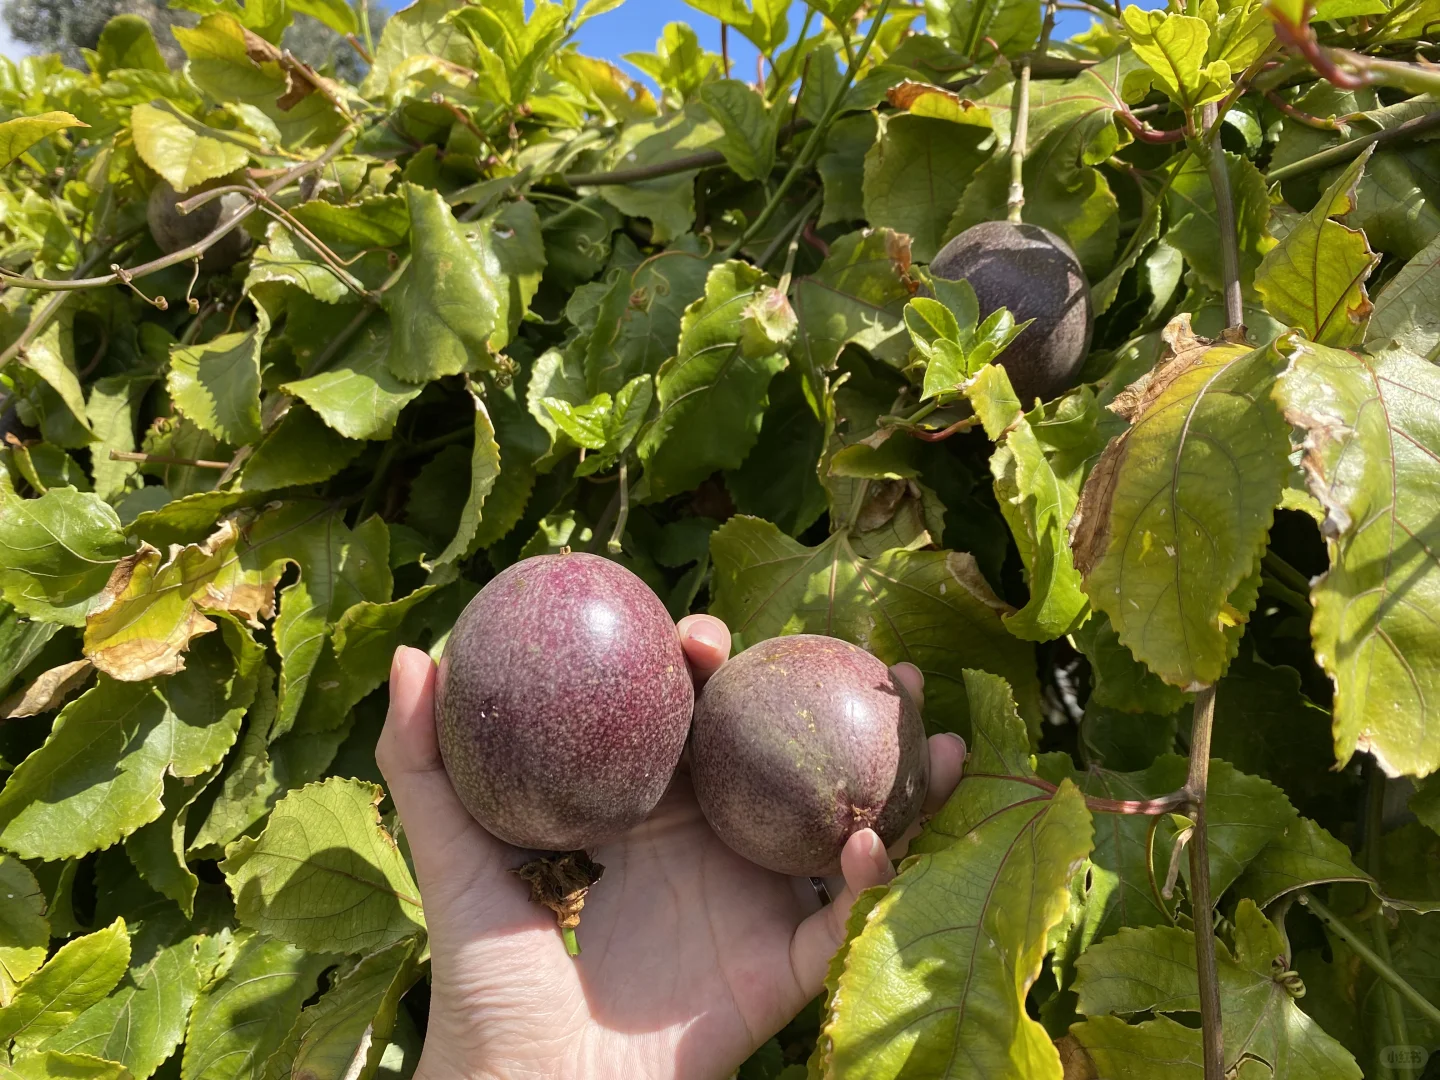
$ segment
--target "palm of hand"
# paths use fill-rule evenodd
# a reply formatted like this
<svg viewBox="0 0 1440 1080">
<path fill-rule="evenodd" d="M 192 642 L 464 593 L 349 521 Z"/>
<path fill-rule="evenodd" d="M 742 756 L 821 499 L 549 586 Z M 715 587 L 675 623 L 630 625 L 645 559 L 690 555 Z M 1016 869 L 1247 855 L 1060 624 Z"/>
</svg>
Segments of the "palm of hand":
<svg viewBox="0 0 1440 1080">
<path fill-rule="evenodd" d="M 729 850 L 705 822 L 683 770 L 651 817 L 618 841 L 592 853 L 606 873 L 588 898 L 579 932 L 583 954 L 568 956 L 551 913 L 530 901 L 528 886 L 509 871 L 526 861 L 526 854 L 497 840 L 476 823 L 460 802 L 441 763 L 434 722 L 434 666 L 424 652 L 401 648 L 392 667 L 390 709 L 376 756 L 407 833 L 430 934 L 432 987 L 430 1016 L 417 1080 L 506 1077 L 662 1080 L 725 1077 L 819 992 L 830 956 L 843 940 L 845 920 L 857 891 L 888 880 L 894 871 L 877 835 L 867 828 L 851 835 L 842 853 L 843 889 L 837 881 L 834 902 L 821 908 L 809 882 L 769 872 Z M 689 616 L 680 626 L 682 645 L 697 680 L 703 681 L 728 655 L 729 633 L 709 616 Z M 959 781 L 964 745 L 951 736 L 933 736 L 927 809 L 935 810 Z M 893 670 L 919 700 L 920 672 L 904 664 Z"/>
<path fill-rule="evenodd" d="M 791 951 L 797 925 L 820 906 L 809 883 L 769 872 L 729 851 L 706 824 L 684 778 L 678 780 L 651 818 L 621 840 L 594 853 L 606 873 L 586 904 L 579 933 L 583 954 L 577 961 L 566 954 L 550 914 L 530 902 L 526 885 L 508 873 L 498 882 L 489 866 L 481 869 L 441 915 L 444 937 L 434 940 L 435 987 L 431 1023 L 473 1032 L 477 1017 L 491 1018 L 472 1057 L 499 1073 L 522 1067 L 539 1075 L 605 1076 L 607 1063 L 624 1061 L 632 1076 L 714 1076 L 717 1062 L 737 1062 L 796 1013 L 810 997 L 795 970 Z M 486 847 L 509 867 L 523 861 L 522 854 L 497 842 L 477 828 L 472 843 Z"/>
</svg>

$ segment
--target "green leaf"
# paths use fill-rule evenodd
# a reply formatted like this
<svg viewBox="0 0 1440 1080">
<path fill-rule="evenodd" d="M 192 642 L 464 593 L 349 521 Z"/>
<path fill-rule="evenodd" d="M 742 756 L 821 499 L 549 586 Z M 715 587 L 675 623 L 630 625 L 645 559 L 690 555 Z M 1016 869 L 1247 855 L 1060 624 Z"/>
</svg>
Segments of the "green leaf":
<svg viewBox="0 0 1440 1080">
<path fill-rule="evenodd" d="M 333 963 L 333 958 L 305 952 L 286 943 L 257 933 L 242 930 L 237 936 L 234 961 L 223 978 L 202 990 L 195 1003 L 187 1029 L 181 1073 L 183 1080 L 249 1080 L 260 1075 L 266 1058 L 281 1044 L 306 999 L 314 994 L 319 974 Z"/>
<path fill-rule="evenodd" d="M 353 8 L 344 0 L 288 0 L 288 5 L 297 12 L 311 16 L 340 35 L 355 34 L 360 28 Z"/>
<path fill-rule="evenodd" d="M 1224 275 L 1219 240 L 1220 233 L 1213 189 L 1206 163 L 1197 155 L 1189 155 L 1176 169 L 1165 203 L 1170 222 L 1164 241 L 1182 253 L 1189 267 L 1203 283 L 1218 292 L 1223 289 Z M 1231 189 L 1242 289 L 1249 295 L 1262 262 L 1277 244 L 1269 231 L 1271 204 L 1264 177 L 1248 159 L 1228 152 L 1225 157 Z"/>
<path fill-rule="evenodd" d="M 1440 287 L 1440 238 L 1439 236 L 1402 268 L 1382 289 L 1376 299 L 1373 313 L 1365 332 L 1365 342 L 1370 351 L 1380 351 L 1392 344 L 1433 362 L 1440 354 Z"/>
<path fill-rule="evenodd" d="M 726 486 L 739 513 L 769 520 L 791 535 L 797 535 L 818 519 L 826 506 L 825 493 L 815 471 L 825 446 L 825 430 L 808 406 L 798 368 L 791 368 L 777 376 L 771 385 L 759 439 L 740 467 L 725 474 Z"/>
<path fill-rule="evenodd" d="M 910 345 L 903 322 L 903 310 L 919 283 L 911 275 L 910 238 L 889 229 L 879 228 L 850 233 L 835 241 L 820 268 L 814 274 L 796 278 L 791 290 L 798 323 L 797 336 L 790 353 L 805 374 L 807 391 L 818 416 L 824 395 L 823 382 L 847 344 L 859 345 L 877 358 L 900 367 L 906 359 Z"/>
<path fill-rule="evenodd" d="M 72 1054 L 82 1054 L 123 1063 L 137 1080 L 145 1080 L 172 1054 L 184 1035 L 187 1019 L 198 992 L 203 958 L 197 954 L 203 940 L 173 908 L 159 911 L 147 905 L 139 910 L 142 921 L 132 935 L 129 968 L 122 984 L 110 996 L 95 1004 L 46 1042 L 45 1048 Z"/>
<path fill-rule="evenodd" d="M 1217 945 L 1226 1070 L 1238 1069 L 1247 1057 L 1265 1063 L 1273 1074 L 1292 1080 L 1358 1080 L 1363 1075 L 1348 1051 L 1302 1012 L 1279 977 L 1289 950 L 1279 932 L 1250 900 L 1242 900 L 1236 910 L 1234 952 Z M 1079 1009 L 1091 1017 L 1108 1013 L 1197 1012 L 1199 1007 L 1193 934 L 1175 927 L 1125 931 L 1087 951 L 1078 962 Z M 1192 1041 L 1198 1052 L 1200 1035 L 1196 1029 L 1166 1029 L 1181 1047 Z M 1086 1024 L 1074 1029 L 1081 1042 L 1088 1045 Z M 1201 1076 L 1198 1071 L 1175 1072 L 1175 1076 Z"/>
<path fill-rule="evenodd" d="M 250 154 L 243 145 L 228 138 L 220 138 L 221 133 L 169 111 L 148 104 L 134 105 L 131 116 L 131 126 L 136 148 L 142 159 L 177 191 L 183 193 L 204 182 L 235 172 L 247 163 Z"/>
<path fill-rule="evenodd" d="M 404 189 L 410 216 L 412 242 L 410 267 L 385 299 L 392 326 L 388 365 L 393 375 L 412 384 L 459 373 L 473 366 L 494 367 L 489 354 L 489 340 L 499 324 L 501 270 L 493 255 L 475 251 L 439 192 L 407 183 Z"/>
<path fill-rule="evenodd" d="M 1093 606 L 1107 613 L 1121 643 L 1165 681 L 1184 688 L 1218 681 L 1234 648 L 1225 628 L 1244 621 L 1253 602 L 1233 595 L 1254 572 L 1288 473 L 1288 427 L 1268 393 L 1284 360 L 1273 347 L 1255 349 L 1197 338 L 1183 314 L 1166 327 L 1167 352 L 1153 372 L 1119 397 L 1112 407 L 1132 426 L 1109 444 L 1086 482 L 1071 530 L 1075 562 Z"/>
<path fill-rule="evenodd" d="M 13 856 L 0 855 L 0 892 L 5 895 L 7 903 L 0 906 L 0 1008 L 7 1006 L 13 1000 L 17 987 L 41 966 L 47 956 L 50 930 L 46 914 L 46 900 L 33 876 L 23 863 Z"/>
<path fill-rule="evenodd" d="M 1440 373 L 1429 363 L 1395 350 L 1373 358 L 1309 343 L 1290 335 L 1278 343 L 1291 365 L 1276 389 L 1288 420 L 1305 432 L 1304 463 L 1307 485 L 1326 511 L 1323 527 L 1331 568 L 1311 586 L 1312 634 L 1316 658 L 1335 684 L 1333 716 L 1336 759 L 1343 764 L 1358 750 L 1369 752 L 1392 774 L 1424 775 L 1440 767 L 1440 737 L 1431 721 L 1430 703 L 1440 691 L 1431 658 L 1437 644 L 1429 599 L 1440 585 L 1435 569 L 1435 516 L 1428 507 L 1440 437 L 1429 402 L 1440 395 Z"/>
<path fill-rule="evenodd" d="M 389 323 L 372 318 L 326 371 L 282 385 L 281 390 L 302 400 L 335 431 L 349 439 L 387 440 L 392 437 L 395 421 L 403 407 L 420 394 L 423 387 L 402 382 L 391 373 L 387 365 L 390 342 Z"/>
<path fill-rule="evenodd" d="M 821 633 L 858 643 L 888 664 L 906 661 L 916 664 L 926 677 L 926 717 L 937 730 L 965 730 L 968 705 L 963 670 L 976 667 L 1011 680 L 1027 719 L 1038 717 L 1039 707 L 1031 647 L 1011 637 L 1000 624 L 1000 614 L 1008 609 L 992 593 L 969 554 L 958 552 L 893 550 L 868 561 L 856 555 L 845 533 L 836 533 L 818 547 L 807 548 L 766 521 L 736 516 L 711 535 L 711 551 L 714 564 L 710 611 L 729 624 L 739 649 L 782 633 Z"/>
<path fill-rule="evenodd" d="M 107 1061 L 87 1055 L 74 1055 L 51 1051 L 38 1052 L 17 1055 L 10 1067 L 0 1064 L 0 1076 L 7 1080 L 133 1080 L 133 1074 L 120 1063 Z"/>
<path fill-rule="evenodd" d="M 177 408 L 196 425 L 223 442 L 238 446 L 259 440 L 261 433 L 260 391 L 261 387 L 261 349 L 269 323 L 262 317 L 261 321 L 243 333 L 226 334 L 197 346 L 172 346 L 167 388 Z"/>
<path fill-rule="evenodd" d="M 335 510 L 312 518 L 284 539 L 287 556 L 299 565 L 301 579 L 283 589 L 279 616 L 273 625 L 274 646 L 280 657 L 279 710 L 271 731 L 274 737 L 289 731 L 294 725 L 320 659 L 331 626 L 351 605 L 365 601 L 382 602 L 389 599 L 394 584 L 388 563 L 389 530 L 378 516 L 369 517 L 352 531 L 344 525 L 342 512 Z"/>
<path fill-rule="evenodd" d="M 85 446 L 95 438 L 89 429 L 84 394 L 76 371 L 73 326 L 76 309 L 75 303 L 62 303 L 54 318 L 27 344 L 22 357 L 22 366 L 38 377 L 53 394 L 49 401 L 42 399 L 37 410 L 42 433 L 49 441 L 68 446 Z"/>
<path fill-rule="evenodd" d="M 134 377 L 122 375 L 101 377 L 92 382 L 86 408 L 86 416 L 97 440 L 92 446 L 91 469 L 95 483 L 95 493 L 101 498 L 113 503 L 126 493 L 130 480 L 138 471 L 138 463 L 109 460 L 108 451 L 132 452 L 136 449 L 135 432 L 138 407 L 153 381 L 149 376 Z"/>
<path fill-rule="evenodd" d="M 248 492 L 260 492 L 324 481 L 338 473 L 365 449 L 363 442 L 341 436 L 305 404 L 293 403 L 282 419 L 266 434 L 246 461 L 239 479 L 239 489 Z"/>
<path fill-rule="evenodd" d="M 1088 613 L 1088 602 L 1073 562 L 1066 529 L 1078 502 L 1083 457 L 1076 457 L 1068 469 L 1056 446 L 1047 442 L 1043 410 L 1019 416 L 1018 409 L 1002 430 L 992 433 L 998 444 L 990 462 L 997 501 L 1014 535 L 1026 568 L 1030 596 L 1024 608 L 1003 618 L 1010 632 L 1025 640 L 1044 641 L 1068 634 Z M 967 392 L 979 415 L 986 416 L 986 407 L 976 400 L 981 397 L 1006 401 L 1016 398 L 1003 368 L 992 364 L 983 368 Z M 1093 397 L 1088 402 L 1093 412 Z"/>
<path fill-rule="evenodd" d="M 1238 896 L 1251 898 L 1259 907 L 1266 908 L 1277 899 L 1294 891 L 1342 881 L 1371 883 L 1371 878 L 1356 866 L 1347 847 L 1310 819 L 1302 817 L 1261 850 L 1235 885 Z"/>
<path fill-rule="evenodd" d="M 278 51 L 252 33 L 233 15 L 223 11 L 205 16 L 194 29 L 176 25 L 172 32 L 190 59 L 185 71 L 196 86 L 216 101 L 237 102 L 257 110 L 271 121 L 287 145 L 322 144 L 336 137 L 346 121 L 322 92 L 313 92 L 294 97 L 292 79 L 302 79 L 301 75 L 292 76 L 279 64 Z M 285 11 L 277 5 L 272 10 Z"/>
<path fill-rule="evenodd" d="M 219 763 L 235 740 L 241 717 L 255 695 L 258 648 L 241 648 L 239 662 L 218 635 L 201 638 L 191 650 L 185 671 L 149 682 L 119 682 L 101 674 L 97 684 L 62 710 L 47 741 L 19 764 L 0 793 L 0 844 L 25 858 L 74 858 L 106 847 L 162 816 L 162 778 L 199 776 Z M 242 632 L 226 621 L 227 636 L 239 638 Z"/>
<path fill-rule="evenodd" d="M 75 626 L 82 625 L 117 564 L 132 552 L 134 546 L 124 537 L 117 514 L 97 496 L 66 488 L 56 488 L 35 499 L 23 500 L 0 491 L 0 592 L 15 609 L 28 617 Z"/>
<path fill-rule="evenodd" d="M 265 831 L 256 839 L 242 839 L 231 845 L 222 868 L 236 899 L 236 914 L 241 922 L 313 952 L 357 952 L 374 950 L 424 930 L 419 894 L 394 839 L 382 826 L 377 807 L 384 794 L 376 785 L 334 778 L 291 793 L 274 807 Z"/>
<path fill-rule="evenodd" d="M 1372 306 L 1363 284 L 1379 261 L 1362 233 L 1331 219 L 1346 216 L 1355 205 L 1355 186 L 1370 155 L 1367 148 L 1329 187 L 1312 210 L 1298 222 L 1264 260 L 1256 274 L 1256 286 L 1271 313 L 1320 344 L 1342 347 L 1357 344 L 1363 339 Z"/>
<path fill-rule="evenodd" d="M 1024 998 L 1040 970 L 1050 931 L 1066 913 L 1070 880 L 1090 850 L 1093 829 L 1083 796 L 1068 781 L 1052 796 L 1038 795 L 1032 785 L 983 777 L 964 780 L 930 827 L 931 844 L 906 862 L 851 943 L 825 1019 L 820 1050 L 826 1075 L 958 1077 L 973 1075 L 1020 1080 L 1062 1077 L 1058 1054 L 1042 1026 L 1027 1015 Z M 967 686 L 982 681 L 987 689 L 973 693 L 969 709 L 977 746 L 1003 741 L 1011 747 L 1026 745 L 1025 729 L 1008 700 L 996 707 L 1004 682 L 979 672 L 966 671 Z"/>
<path fill-rule="evenodd" d="M 294 233 L 279 222 L 271 222 L 266 231 L 266 242 L 253 251 L 244 285 L 246 292 L 254 293 L 256 287 L 272 283 L 291 285 L 325 303 L 339 304 L 354 297 L 346 283 L 327 265 L 320 261 L 318 254 L 305 242 L 299 241 Z"/>
<path fill-rule="evenodd" d="M 401 71 L 407 60 L 416 55 L 432 56 L 471 68 L 476 64 L 476 51 L 465 30 L 445 18 L 448 13 L 461 7 L 459 0 L 420 0 L 415 4 L 406 7 L 387 20 L 375 53 L 374 62 L 361 88 L 366 96 L 388 96 L 394 83 L 401 82 Z"/>
<path fill-rule="evenodd" d="M 469 554 L 481 522 L 484 505 L 500 474 L 500 449 L 496 439 L 494 426 L 482 398 L 471 389 L 470 395 L 474 413 L 474 443 L 471 451 L 469 486 L 456 534 L 433 562 L 437 566 L 451 563 Z"/>
<path fill-rule="evenodd" d="M 1035 5 L 1014 0 L 938 0 L 927 5 L 927 16 L 934 21 L 934 29 L 945 36 L 964 54 L 972 57 L 992 49 L 1006 55 L 1017 55 L 1032 48 L 1041 30 L 1041 15 Z"/>
<path fill-rule="evenodd" d="M 723 138 L 723 130 L 703 105 L 696 103 L 668 115 L 627 125 L 607 155 L 615 167 L 640 167 L 666 164 L 691 155 L 698 150 L 716 146 Z M 597 189 L 600 197 L 623 213 L 650 220 L 653 226 L 653 240 L 664 244 L 688 232 L 695 219 L 695 169 L 672 175 L 622 185 L 607 185 Z M 694 32 L 685 26 L 682 31 L 694 40 Z M 668 35 L 675 24 L 669 24 L 664 32 Z M 687 82 L 697 65 L 687 71 Z"/>
<path fill-rule="evenodd" d="M 1132 8 L 1124 12 L 1123 19 L 1133 51 L 1148 65 L 1150 78 L 1135 78 L 1143 73 L 1136 72 L 1126 80 L 1127 99 L 1133 87 L 1152 81 L 1187 113 L 1194 114 L 1200 105 L 1223 97 L 1230 88 L 1231 72 L 1228 64 L 1219 60 L 1204 64 L 1210 41 L 1210 27 L 1203 19 L 1175 13 Z"/>
<path fill-rule="evenodd" d="M 1185 692 L 1165 682 L 1145 667 L 1121 641 L 1104 612 L 1095 612 L 1083 625 L 1072 632 L 1071 638 L 1075 645 L 1090 661 L 1093 681 L 1092 700 L 1102 706 L 1130 713 L 1148 713 L 1163 716 L 1171 714 L 1185 705 L 1188 699 Z"/>
<path fill-rule="evenodd" d="M 125 838 L 125 851 L 138 872 L 152 888 L 175 902 L 188 918 L 193 917 L 195 896 L 199 881 L 185 862 L 185 835 L 190 807 L 218 775 L 219 765 L 199 778 L 165 776 L 162 800 L 165 809 L 159 818 Z"/>
<path fill-rule="evenodd" d="M 92 1005 L 102 1000 L 124 976 L 130 957 L 131 946 L 124 919 L 117 919 L 109 927 L 66 943 L 24 984 L 9 1005 L 0 1010 L 0 1042 L 14 1041 L 20 1047 L 34 1048 L 60 1031 Z"/>
<path fill-rule="evenodd" d="M 138 14 L 120 14 L 110 19 L 101 32 L 96 49 L 99 60 L 98 72 L 103 78 L 118 69 L 139 69 L 161 73 L 168 72 L 168 66 L 160 52 L 148 21 Z"/>
<path fill-rule="evenodd" d="M 688 307 L 682 319 L 676 355 L 662 365 L 654 383 L 660 412 L 640 436 L 637 453 L 645 466 L 649 498 L 662 498 L 693 487 L 715 470 L 738 467 L 758 437 L 769 381 L 786 366 L 785 346 L 795 327 L 795 317 L 782 293 L 772 287 L 765 274 L 746 263 L 731 261 L 712 268 L 707 279 L 705 296 Z"/>
<path fill-rule="evenodd" d="M 749 85 L 737 79 L 724 79 L 704 84 L 700 93 L 701 100 L 725 133 L 717 148 L 725 155 L 726 162 L 735 173 L 745 180 L 765 180 L 774 168 L 776 134 L 778 115 L 767 110 L 765 99 Z"/>
<path fill-rule="evenodd" d="M 61 111 L 53 111 L 33 116 L 22 116 L 0 122 L 0 167 L 8 166 L 38 142 L 56 132 L 68 128 L 89 126 L 70 113 Z"/>
<path fill-rule="evenodd" d="M 989 129 L 904 113 L 887 117 L 875 145 L 866 153 L 863 185 L 865 216 L 873 227 L 890 229 L 909 235 L 914 258 L 926 263 L 939 251 L 969 180 L 988 155 Z"/>
<path fill-rule="evenodd" d="M 265 1080 L 286 1080 L 293 1075 L 320 1080 L 339 1080 L 374 1074 L 395 1025 L 400 998 L 422 973 L 413 961 L 418 944 L 412 939 L 400 940 L 361 958 L 351 969 L 343 971 L 317 1003 L 304 1010 L 282 1044 L 266 1061 Z"/>
</svg>

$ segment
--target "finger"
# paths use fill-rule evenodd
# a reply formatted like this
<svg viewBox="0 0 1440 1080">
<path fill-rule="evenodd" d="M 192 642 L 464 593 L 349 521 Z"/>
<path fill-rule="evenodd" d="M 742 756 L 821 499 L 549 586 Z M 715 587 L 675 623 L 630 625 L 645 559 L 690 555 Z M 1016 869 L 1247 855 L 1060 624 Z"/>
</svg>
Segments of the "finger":
<svg viewBox="0 0 1440 1080">
<path fill-rule="evenodd" d="M 729 655 L 731 644 L 731 634 L 723 621 L 711 615 L 696 614 L 683 617 L 677 625 L 682 647 L 697 685 L 701 685 L 721 667 Z"/>
<path fill-rule="evenodd" d="M 845 886 L 829 905 L 805 919 L 797 928 L 791 942 L 791 962 L 795 977 L 806 997 L 812 997 L 822 989 L 830 958 L 845 940 L 846 923 L 856 896 L 865 889 L 888 882 L 895 874 L 880 838 L 872 829 L 862 829 L 851 836 L 842 851 L 841 865 Z"/>
<path fill-rule="evenodd" d="M 948 800 L 962 776 L 967 748 L 962 737 L 951 733 L 939 733 L 928 739 L 929 759 L 929 784 L 921 815 L 888 850 L 892 859 L 901 859 L 906 855 L 910 842 L 921 832 L 923 821 L 939 811 Z"/>
<path fill-rule="evenodd" d="M 390 702 L 385 724 L 376 746 L 376 759 L 405 830 L 423 892 L 430 893 L 449 879 L 476 873 L 498 855 L 498 843 L 478 826 L 460 801 L 443 766 L 435 728 L 434 705 L 436 670 L 429 656 L 421 650 L 401 646 L 393 657 L 390 682 Z"/>
<path fill-rule="evenodd" d="M 924 702 L 924 676 L 917 666 L 908 662 L 902 662 L 890 667 L 892 674 L 901 684 L 910 695 L 919 711 L 923 712 Z"/>
<path fill-rule="evenodd" d="M 930 758 L 929 787 L 923 810 L 923 814 L 930 815 L 938 812 L 953 792 L 962 777 L 967 751 L 964 739 L 954 733 L 940 733 L 930 737 L 928 743 Z"/>
</svg>

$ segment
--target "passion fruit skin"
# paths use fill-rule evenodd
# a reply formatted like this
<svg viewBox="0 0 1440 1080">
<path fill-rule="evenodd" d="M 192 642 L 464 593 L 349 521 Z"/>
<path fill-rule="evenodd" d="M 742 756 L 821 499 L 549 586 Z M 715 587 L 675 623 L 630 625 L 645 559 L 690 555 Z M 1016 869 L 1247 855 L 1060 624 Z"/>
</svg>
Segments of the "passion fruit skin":
<svg viewBox="0 0 1440 1080">
<path fill-rule="evenodd" d="M 675 625 L 660 600 L 638 577 L 616 563 L 589 554 L 569 553 L 528 558 L 502 571 L 474 597 L 455 624 L 440 662 L 436 687 L 436 723 L 443 762 L 458 796 L 475 819 L 497 838 L 521 848 L 562 851 L 594 848 L 641 823 L 664 795 L 685 745 L 695 695 Z"/>
<path fill-rule="evenodd" d="M 968 281 L 975 292 L 982 318 L 1002 306 L 1008 310 L 1017 322 L 1034 319 L 998 358 L 1025 409 L 1031 407 L 1037 397 L 1047 402 L 1075 386 L 1089 348 L 1094 323 L 1089 285 L 1074 252 L 1061 237 L 1037 225 L 994 221 L 971 226 L 947 243 L 928 266 L 936 278 Z"/>
<path fill-rule="evenodd" d="M 177 204 L 225 181 L 221 180 L 200 184 L 180 194 L 164 179 L 160 179 L 152 189 L 147 204 L 147 222 L 156 244 L 164 253 L 169 254 L 197 243 L 214 230 L 223 215 L 230 216 L 245 206 L 248 200 L 241 193 L 231 192 L 203 204 L 189 214 L 181 215 Z M 208 249 L 200 261 L 206 273 L 227 270 L 247 254 L 251 245 L 251 239 L 244 229 L 236 227 Z"/>
<path fill-rule="evenodd" d="M 697 702 L 690 740 L 691 777 L 701 810 L 718 836 L 737 853 L 770 870 L 801 877 L 839 874 L 841 851 L 848 837 L 861 828 L 873 828 L 887 846 L 898 840 L 919 815 L 928 788 L 929 758 L 923 722 L 912 698 L 881 661 L 854 644 L 821 635 L 793 635 L 762 641 L 729 661 L 707 682 Z"/>
</svg>

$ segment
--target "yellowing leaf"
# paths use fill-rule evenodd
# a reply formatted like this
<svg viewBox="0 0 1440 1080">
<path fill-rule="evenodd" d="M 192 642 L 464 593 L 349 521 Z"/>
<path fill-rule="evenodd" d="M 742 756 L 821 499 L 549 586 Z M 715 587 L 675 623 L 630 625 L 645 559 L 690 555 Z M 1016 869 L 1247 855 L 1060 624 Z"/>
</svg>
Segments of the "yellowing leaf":
<svg viewBox="0 0 1440 1080">
<path fill-rule="evenodd" d="M 1342 347 L 1358 344 L 1364 337 L 1372 306 L 1363 284 L 1380 259 L 1371 251 L 1363 231 L 1352 229 L 1331 219 L 1345 215 L 1355 206 L 1355 187 L 1373 147 L 1356 158 L 1328 188 L 1317 203 L 1266 256 L 1256 274 L 1255 285 L 1270 312 L 1286 324 L 1299 328 L 1306 337 L 1321 344 Z"/>
<path fill-rule="evenodd" d="M 1121 642 L 1156 674 L 1181 688 L 1216 682 L 1224 671 L 1234 637 L 1221 623 L 1226 607 L 1249 612 L 1231 596 L 1253 574 L 1288 473 L 1288 428 L 1268 392 L 1284 361 L 1274 349 L 1208 341 L 1192 334 L 1188 315 L 1178 316 L 1165 330 L 1167 351 L 1155 369 L 1121 394 L 1111 408 L 1132 423 L 1129 430 L 1112 440 L 1087 479 L 1071 529 L 1074 558 L 1093 606 L 1107 614 Z"/>
<path fill-rule="evenodd" d="M 1275 390 L 1288 420 L 1305 432 L 1303 462 L 1307 484 L 1326 512 L 1322 527 L 1331 568 L 1312 585 L 1312 633 L 1316 657 L 1335 685 L 1333 724 L 1336 758 L 1343 764 L 1358 750 L 1372 753 L 1388 772 L 1423 776 L 1440 768 L 1440 738 L 1434 711 L 1440 688 L 1440 641 L 1432 614 L 1440 592 L 1440 570 L 1436 563 L 1440 523 L 1434 509 L 1440 430 L 1433 404 L 1440 395 L 1440 373 L 1432 364 L 1396 350 L 1373 357 L 1312 344 L 1292 335 L 1279 341 L 1290 365 Z"/>
<path fill-rule="evenodd" d="M 1164 11 L 1147 11 L 1135 5 L 1127 5 L 1123 18 L 1134 52 L 1148 65 L 1156 84 L 1185 111 L 1192 114 L 1200 105 L 1223 97 L 1230 89 L 1231 71 L 1227 63 L 1219 60 L 1204 64 L 1210 40 L 1210 28 L 1203 19 Z M 1127 98 L 1134 82 L 1133 74 L 1126 82 Z"/>
<path fill-rule="evenodd" d="M 89 126 L 70 113 L 61 111 L 53 111 L 33 116 L 16 117 L 0 123 L 0 167 L 8 166 L 32 146 L 54 132 L 68 128 Z"/>
<path fill-rule="evenodd" d="M 998 775 L 1024 761 L 1029 741 L 1002 679 L 969 670 L 965 674 L 977 752 L 970 765 L 976 776 L 965 779 L 929 827 L 922 853 L 909 858 L 869 912 L 858 935 L 850 941 L 817 1047 L 823 1077 L 985 1077 L 997 1080 L 1061 1080 L 1060 1057 L 1043 1027 L 1027 1014 L 1025 1000 L 1046 952 L 1049 932 L 1066 913 L 1070 881 L 1091 849 L 1093 829 L 1083 796 L 1068 780 L 1051 796 L 1026 783 L 1028 762 L 1013 779 Z"/>
<path fill-rule="evenodd" d="M 184 192 L 205 181 L 224 176 L 243 167 L 250 157 L 245 147 L 229 138 L 213 137 L 204 125 L 148 104 L 134 106 L 131 116 L 131 125 L 136 147 L 145 163 L 158 173 L 178 192 Z"/>
</svg>

